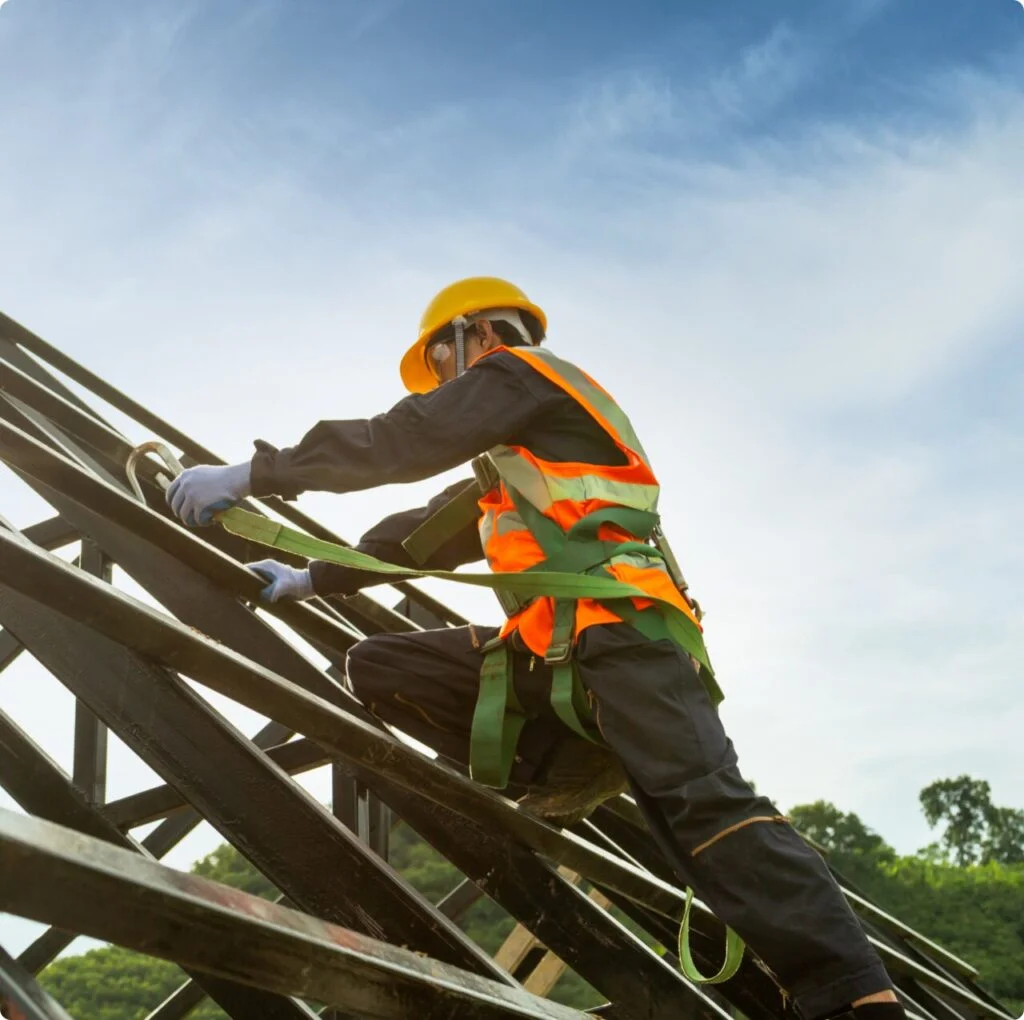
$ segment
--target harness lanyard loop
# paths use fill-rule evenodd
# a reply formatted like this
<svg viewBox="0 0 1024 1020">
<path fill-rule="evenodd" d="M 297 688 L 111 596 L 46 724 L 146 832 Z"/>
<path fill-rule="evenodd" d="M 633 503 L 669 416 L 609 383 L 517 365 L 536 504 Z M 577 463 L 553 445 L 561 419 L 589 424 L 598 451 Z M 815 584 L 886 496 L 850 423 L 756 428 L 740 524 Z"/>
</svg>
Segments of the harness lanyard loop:
<svg viewBox="0 0 1024 1020">
<path fill-rule="evenodd" d="M 693 889 L 688 887 L 686 891 L 685 907 L 678 938 L 678 956 L 681 972 L 691 983 L 712 985 L 723 983 L 733 977 L 737 972 L 743 960 L 745 945 L 741 938 L 730 928 L 726 927 L 725 958 L 718 972 L 709 976 L 703 975 L 693 959 L 690 944 L 690 921 L 693 898 Z"/>
</svg>

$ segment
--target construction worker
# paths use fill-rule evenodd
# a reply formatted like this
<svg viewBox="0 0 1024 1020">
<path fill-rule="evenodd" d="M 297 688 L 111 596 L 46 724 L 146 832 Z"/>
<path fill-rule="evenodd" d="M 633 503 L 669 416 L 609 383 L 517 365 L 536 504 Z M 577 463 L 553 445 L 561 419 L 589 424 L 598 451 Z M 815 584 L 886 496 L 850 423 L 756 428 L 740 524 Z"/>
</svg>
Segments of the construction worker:
<svg viewBox="0 0 1024 1020">
<path fill-rule="evenodd" d="M 712 671 L 661 626 L 658 606 L 667 607 L 699 634 L 698 612 L 651 543 L 657 523 L 658 482 L 627 419 L 608 394 L 582 371 L 543 348 L 547 317 L 518 287 L 497 278 L 461 280 L 438 293 L 423 314 L 418 337 L 401 362 L 401 376 L 411 395 L 372 420 L 320 421 L 293 447 L 278 449 L 259 439 L 252 460 L 227 467 L 197 466 L 182 473 L 167 492 L 172 510 L 189 525 L 209 524 L 214 513 L 250 495 L 294 498 L 304 490 L 347 492 L 424 479 L 473 460 L 475 478 L 450 487 L 424 508 L 388 516 L 363 537 L 356 549 L 405 568 L 449 569 L 483 559 L 498 573 L 547 569 L 614 578 L 650 595 L 650 599 L 577 600 L 499 596 L 508 617 L 502 628 L 464 627 L 371 636 L 350 649 L 347 674 L 354 693 L 379 719 L 435 749 L 440 756 L 521 800 L 523 807 L 562 824 L 577 820 L 629 785 L 653 835 L 678 874 L 756 953 L 807 1020 L 853 1010 L 857 1020 L 900 1020 L 904 1016 L 882 963 L 822 861 L 773 806 L 744 780 L 717 712 Z M 382 580 L 380 575 L 319 561 L 301 569 L 266 559 L 251 566 L 269 580 L 263 595 L 271 601 L 349 594 Z M 495 656 L 502 676 L 497 720 L 482 692 L 492 691 Z"/>
</svg>

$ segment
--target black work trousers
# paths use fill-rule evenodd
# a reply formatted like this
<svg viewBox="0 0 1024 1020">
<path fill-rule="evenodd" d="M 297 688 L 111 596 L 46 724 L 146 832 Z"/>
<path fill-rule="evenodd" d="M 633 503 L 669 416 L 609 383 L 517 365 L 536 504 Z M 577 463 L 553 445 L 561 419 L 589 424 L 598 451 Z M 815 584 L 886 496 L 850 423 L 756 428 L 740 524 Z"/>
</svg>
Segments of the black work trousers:
<svg viewBox="0 0 1024 1020">
<path fill-rule="evenodd" d="M 736 754 L 689 658 L 670 641 L 651 641 L 626 624 L 591 627 L 580 636 L 577 661 L 604 739 L 623 761 L 636 801 L 662 851 L 682 880 L 763 960 L 807 1020 L 837 1013 L 858 998 L 892 987 L 886 971 L 824 863 L 766 798 L 757 795 L 739 773 Z M 375 715 L 457 764 L 466 765 L 481 659 L 477 646 L 497 634 L 495 628 L 467 628 L 375 635 L 349 651 L 349 680 L 356 695 Z M 511 776 L 513 785 L 542 781 L 546 759 L 560 740 L 579 740 L 555 718 L 547 702 L 551 675 L 541 659 L 513 645 L 515 690 L 526 710 L 537 715 L 524 726 Z"/>
</svg>

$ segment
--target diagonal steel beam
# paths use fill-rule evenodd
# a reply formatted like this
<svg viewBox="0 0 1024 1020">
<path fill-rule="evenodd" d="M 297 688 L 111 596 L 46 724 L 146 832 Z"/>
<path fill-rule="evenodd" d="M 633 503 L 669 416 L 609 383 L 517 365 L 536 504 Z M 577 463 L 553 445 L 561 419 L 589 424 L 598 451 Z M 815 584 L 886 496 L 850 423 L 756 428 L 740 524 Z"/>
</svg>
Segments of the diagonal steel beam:
<svg viewBox="0 0 1024 1020">
<path fill-rule="evenodd" d="M 285 680 L 266 669 L 80 571 L 0 530 L 0 574 L 9 590 L 25 593 L 88 629 L 90 636 L 101 635 L 166 667 L 180 670 L 203 684 L 309 737 L 353 765 L 364 765 L 409 790 L 418 792 L 480 824 L 497 826 L 591 880 L 600 881 L 673 917 L 680 916 L 686 899 L 679 890 L 617 860 L 610 855 L 523 812 L 513 804 L 450 769 L 434 764 L 411 748 Z"/>
<path fill-rule="evenodd" d="M 142 842 L 142 849 L 158 860 L 179 844 L 204 818 L 196 809 L 188 807 L 182 796 L 168 786 L 157 789 L 171 792 L 180 806 L 176 812 L 160 824 Z M 18 962 L 35 975 L 51 964 L 79 935 L 75 932 L 67 932 L 52 928 L 41 935 L 18 956 Z M 6 770 L 0 784 L 11 789 L 12 796 L 19 782 L 45 781 L 45 771 L 40 781 L 32 767 L 33 757 L 27 753 L 16 755 L 16 761 Z M 281 736 L 281 728 L 274 723 L 270 723 L 252 738 L 257 748 L 268 747 Z M 103 806 L 103 816 L 110 819 L 121 830 L 129 826 L 120 822 L 112 813 L 116 803 Z M 6 733 L 7 748 L 17 748 L 17 729 Z M 0 741 L 6 736 L 0 725 Z M 308 740 L 294 741 L 308 746 Z"/>
<path fill-rule="evenodd" d="M 55 516 L 22 529 L 23 535 L 30 541 L 50 552 L 79 540 L 80 536 L 70 525 L 59 516 Z M 12 635 L 0 629 L 0 672 L 18 658 L 24 647 Z"/>
<path fill-rule="evenodd" d="M 31 817 L 0 810 L 0 907 L 10 912 L 66 927 L 80 927 L 88 934 L 208 972 L 245 981 L 273 992 L 326 1002 L 361 1015 L 402 1020 L 417 1016 L 442 1016 L 458 1020 L 501 1020 L 530 1017 L 540 1020 L 577 1020 L 579 1012 L 530 995 L 518 987 L 490 980 L 212 882 L 172 870 L 111 845 Z"/>
<path fill-rule="evenodd" d="M 7 363 L 0 361 L 0 389 L 19 397 L 71 430 L 73 434 L 85 434 L 98 449 L 110 449 L 111 435 L 125 443 L 106 423 L 51 376 L 34 363 L 26 367 L 23 353 L 14 348 L 14 357 L 10 353 L 11 343 L 3 340 L 4 320 L 13 323 L 0 313 L 0 358 L 6 357 Z M 224 464 L 223 460 L 162 420 L 22 327 L 12 324 L 26 336 L 17 341 L 124 413 L 184 451 L 184 463 Z M 344 540 L 284 500 L 269 496 L 260 502 L 316 537 L 343 544 Z M 391 586 L 428 612 L 453 625 L 462 625 L 468 621 L 409 582 L 396 582 Z M 402 620 L 396 613 L 365 595 L 358 595 L 344 601 L 385 629 L 402 629 Z M 124 464 L 127 451 L 123 450 L 113 458 Z"/>
<path fill-rule="evenodd" d="M 64 452 L 73 452 L 79 461 L 95 469 L 106 482 L 115 483 L 127 494 L 124 467 L 132 448 L 128 440 L 103 422 L 66 400 L 49 385 L 46 371 L 37 368 L 32 377 L 1 358 L 8 342 L 0 338 L 0 392 L 5 398 L 0 409 L 5 405 L 21 417 L 11 417 L 10 410 L 4 415 L 17 424 L 29 417 L 50 442 L 58 440 L 57 445 Z M 363 593 L 340 600 L 330 599 L 330 607 L 360 628 L 371 631 L 418 629 L 408 620 Z M 224 534 L 208 533 L 217 547 L 243 562 L 264 557 L 265 551 L 243 540 Z M 149 505 L 165 518 L 171 518 L 162 493 L 151 480 L 156 468 L 144 458 L 138 466 L 144 489 L 149 491 Z M 292 559 L 287 553 L 281 558 Z"/>
<path fill-rule="evenodd" d="M 199 540 L 185 529 L 140 504 L 54 448 L 48 437 L 37 438 L 24 429 L 40 432 L 38 425 L 0 395 L 0 457 L 46 499 L 73 515 L 73 524 L 88 523 L 87 533 L 126 570 L 136 570 L 142 555 L 154 584 L 178 602 L 187 602 L 186 615 L 190 620 L 196 613 L 195 606 L 175 588 L 190 579 L 190 596 L 199 583 L 207 594 L 214 591 L 240 593 L 256 604 L 265 581 L 233 559 Z M 326 615 L 301 603 L 271 605 L 268 610 L 315 644 L 340 650 L 342 655 L 358 638 Z M 218 617 L 230 613 L 230 626 L 226 628 L 234 641 L 248 642 L 254 633 L 269 628 L 233 600 L 222 600 Z M 308 677 L 318 693 L 328 697 L 334 685 L 316 671 L 318 677 Z M 275 644 L 274 661 L 278 662 L 289 652 L 290 662 L 300 657 L 281 642 Z M 204 629 L 216 622 L 216 618 L 203 621 Z M 189 568 L 202 574 L 198 579 L 189 574 Z M 144 540 L 143 551 L 139 550 L 138 540 Z M 125 537 L 137 539 L 126 545 Z"/>
<path fill-rule="evenodd" d="M 0 946 L 0 1007 L 16 1006 L 27 1020 L 72 1020 L 69 1014 L 43 989 L 38 985 L 33 976 L 29 973 Z"/>
<path fill-rule="evenodd" d="M 180 790 L 198 810 L 264 874 L 306 911 L 424 950 L 439 959 L 502 978 L 490 959 L 319 805 L 213 711 L 183 681 L 81 625 L 61 619 L 29 599 L 0 586 L 0 617 L 54 675 L 80 698 L 150 766 Z M 37 551 L 5 531 L 2 539 L 33 555 L 51 556 Z M 117 601 L 125 596 L 78 570 L 77 576 L 101 587 Z M 173 645 L 164 649 L 175 659 Z"/>
<path fill-rule="evenodd" d="M 523 846 L 393 786 L 366 770 L 356 772 L 369 787 L 427 841 L 506 910 L 541 943 L 553 951 L 591 985 L 622 1007 L 623 1015 L 635 1020 L 668 1020 L 702 1017 L 726 1020 L 727 1016 L 705 994 L 686 981 L 679 970 L 657 955 L 563 875 Z"/>
<path fill-rule="evenodd" d="M 188 804 L 182 796 L 172 785 L 161 785 L 144 790 L 107 803 L 104 807 L 104 814 L 122 829 L 129 829 L 188 809 Z M 267 757 L 287 773 L 294 776 L 329 763 L 331 759 L 329 753 L 305 737 L 271 746 L 266 749 Z"/>
<path fill-rule="evenodd" d="M 21 529 L 24 536 L 34 544 L 51 551 L 64 547 L 80 539 L 80 534 L 66 521 L 58 515 Z"/>
<path fill-rule="evenodd" d="M 5 630 L 0 629 L 0 672 L 7 668 L 12 662 L 14 662 L 24 649 L 20 642 L 12 635 Z"/>
<path fill-rule="evenodd" d="M 4 713 L 0 710 L 0 782 L 23 809 L 36 816 L 149 857 L 146 849 L 124 834 L 95 807 L 48 756 Z M 310 1020 L 314 1015 L 302 1004 L 284 997 L 265 993 L 198 972 L 191 975 L 202 987 L 230 1016 L 243 1020 L 256 1016 L 270 1016 L 284 1020 Z"/>
</svg>

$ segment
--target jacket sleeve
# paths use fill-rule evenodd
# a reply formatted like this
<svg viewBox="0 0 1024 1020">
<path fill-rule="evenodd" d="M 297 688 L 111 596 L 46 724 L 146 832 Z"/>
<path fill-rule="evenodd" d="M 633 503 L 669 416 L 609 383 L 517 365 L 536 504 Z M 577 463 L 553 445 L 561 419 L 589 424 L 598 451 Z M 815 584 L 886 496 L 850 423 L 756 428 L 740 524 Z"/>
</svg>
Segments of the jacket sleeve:
<svg viewBox="0 0 1024 1020">
<path fill-rule="evenodd" d="M 305 490 L 345 493 L 389 484 L 419 481 L 462 464 L 523 430 L 543 410 L 532 376 L 540 377 L 511 354 L 500 351 L 477 362 L 466 373 L 429 393 L 409 395 L 385 413 L 369 419 L 321 421 L 308 432 L 296 446 L 279 450 L 259 439 L 251 464 L 251 488 L 255 496 L 278 495 L 291 500 Z"/>
<path fill-rule="evenodd" d="M 368 531 L 354 548 L 389 563 L 412 568 L 451 570 L 460 565 L 479 561 L 484 558 L 476 522 L 470 523 L 446 542 L 423 564 L 415 564 L 401 542 L 468 484 L 466 479 L 447 488 L 424 507 L 389 515 Z M 350 595 L 364 587 L 402 580 L 394 575 L 384 575 L 321 561 L 312 561 L 310 567 L 314 590 L 319 595 Z"/>
</svg>

